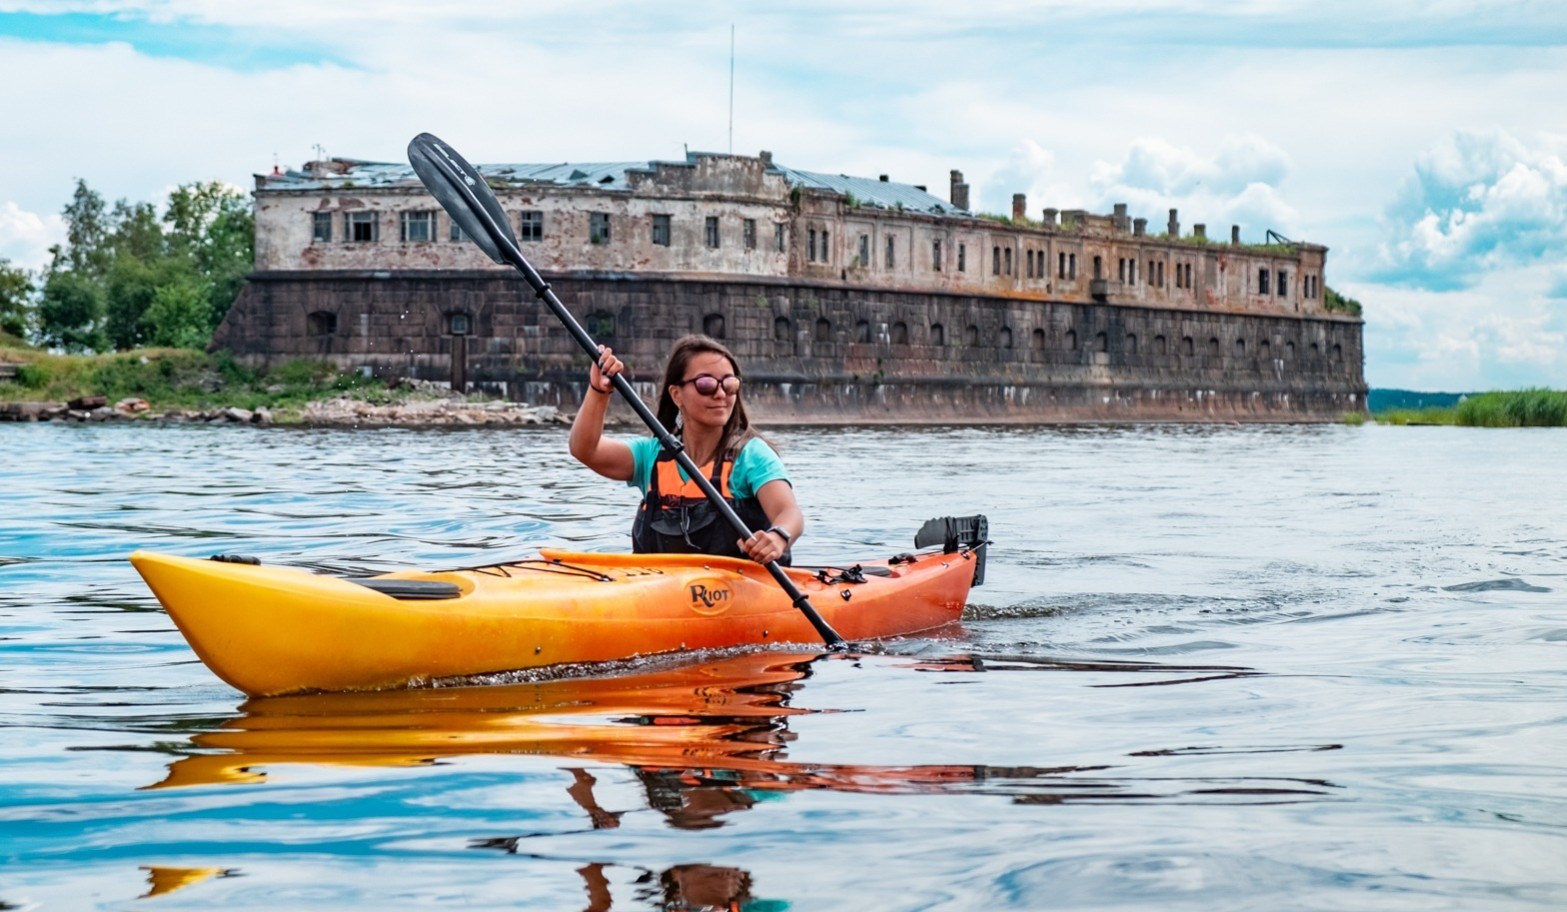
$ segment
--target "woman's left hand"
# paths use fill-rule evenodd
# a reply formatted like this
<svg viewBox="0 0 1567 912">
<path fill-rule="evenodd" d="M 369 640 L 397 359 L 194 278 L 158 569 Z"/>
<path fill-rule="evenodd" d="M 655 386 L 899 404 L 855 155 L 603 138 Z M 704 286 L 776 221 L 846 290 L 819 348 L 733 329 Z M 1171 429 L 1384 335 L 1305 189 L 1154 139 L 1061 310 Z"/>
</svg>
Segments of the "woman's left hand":
<svg viewBox="0 0 1567 912">
<path fill-rule="evenodd" d="M 764 530 L 754 532 L 749 539 L 738 540 L 739 545 L 749 558 L 759 563 L 765 564 L 782 558 L 788 548 L 777 533 Z"/>
</svg>

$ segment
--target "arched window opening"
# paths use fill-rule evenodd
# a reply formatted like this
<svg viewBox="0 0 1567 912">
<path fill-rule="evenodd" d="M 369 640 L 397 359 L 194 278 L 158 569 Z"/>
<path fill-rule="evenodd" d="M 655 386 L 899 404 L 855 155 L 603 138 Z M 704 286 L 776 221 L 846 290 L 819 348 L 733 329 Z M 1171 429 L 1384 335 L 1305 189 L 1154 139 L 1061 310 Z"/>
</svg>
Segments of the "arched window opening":
<svg viewBox="0 0 1567 912">
<path fill-rule="evenodd" d="M 830 321 L 824 317 L 820 317 L 815 321 L 813 339 L 815 342 L 822 343 L 830 342 L 832 337 L 832 330 Z"/>
<path fill-rule="evenodd" d="M 778 316 L 774 322 L 774 337 L 776 341 L 789 341 L 792 339 L 793 331 L 790 319 L 786 316 Z"/>
<path fill-rule="evenodd" d="M 1012 330 L 1008 327 L 1003 327 L 1000 331 L 999 338 L 1000 345 L 1004 349 L 1011 349 L 1013 346 L 1013 335 Z"/>
<path fill-rule="evenodd" d="M 316 311 L 308 314 L 306 319 L 307 333 L 311 336 L 322 336 L 335 334 L 337 330 L 337 313 L 327 311 Z"/>
<path fill-rule="evenodd" d="M 905 322 L 899 321 L 893 324 L 891 331 L 891 340 L 894 345 L 907 345 L 909 340 L 908 326 Z"/>
<path fill-rule="evenodd" d="M 607 311 L 600 310 L 589 314 L 586 319 L 584 327 L 590 336 L 601 342 L 607 339 L 612 339 L 616 334 L 616 320 L 614 314 Z"/>
<path fill-rule="evenodd" d="M 1101 332 L 1096 334 L 1095 339 L 1095 351 L 1103 353 L 1108 351 L 1108 337 L 1106 333 Z"/>
<path fill-rule="evenodd" d="M 1125 349 L 1125 354 L 1136 354 L 1138 349 L 1138 337 L 1134 334 L 1128 334 L 1126 338 Z"/>
<path fill-rule="evenodd" d="M 1154 353 L 1158 355 L 1163 355 L 1167 354 L 1167 339 L 1162 335 L 1156 335 L 1154 342 Z"/>
<path fill-rule="evenodd" d="M 1031 331 L 1031 348 L 1036 351 L 1043 350 L 1045 346 L 1046 338 L 1045 330 L 1038 328 Z"/>
<path fill-rule="evenodd" d="M 723 339 L 725 335 L 725 319 L 723 315 L 718 313 L 711 313 L 703 316 L 703 333 L 714 339 Z"/>
<path fill-rule="evenodd" d="M 930 329 L 930 340 L 932 345 L 938 347 L 946 345 L 944 326 L 939 323 L 934 323 Z"/>
<path fill-rule="evenodd" d="M 862 319 L 857 321 L 855 325 L 855 338 L 857 343 L 867 343 L 871 341 L 870 325 L 868 321 Z"/>
<path fill-rule="evenodd" d="M 1064 336 L 1064 345 L 1067 350 L 1075 352 L 1078 348 L 1078 342 L 1075 330 L 1068 330 Z"/>
<path fill-rule="evenodd" d="M 979 330 L 977 325 L 969 324 L 965 332 L 966 344 L 970 346 L 977 346 L 979 343 Z"/>
</svg>

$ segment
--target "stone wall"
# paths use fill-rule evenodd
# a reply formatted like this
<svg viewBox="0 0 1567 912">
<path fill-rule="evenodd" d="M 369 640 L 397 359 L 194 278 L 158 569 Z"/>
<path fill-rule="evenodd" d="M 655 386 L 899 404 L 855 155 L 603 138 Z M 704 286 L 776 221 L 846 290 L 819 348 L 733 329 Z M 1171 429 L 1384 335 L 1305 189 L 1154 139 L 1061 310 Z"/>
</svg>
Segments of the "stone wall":
<svg viewBox="0 0 1567 912">
<path fill-rule="evenodd" d="M 743 362 L 748 406 L 764 421 L 837 421 L 1333 420 L 1365 406 L 1361 320 L 1346 317 L 1138 306 L 1107 302 L 1024 300 L 935 291 L 901 292 L 795 280 L 692 280 L 578 272 L 546 277 L 577 319 L 627 361 L 645 398 L 651 399 L 667 348 L 681 333 L 706 331 L 721 336 Z M 384 375 L 446 381 L 452 374 L 453 349 L 463 353 L 467 382 L 534 404 L 575 408 L 582 390 L 588 358 L 527 286 L 512 274 L 482 270 L 401 272 L 256 272 L 213 340 L 248 363 L 264 365 L 304 356 Z"/>
</svg>

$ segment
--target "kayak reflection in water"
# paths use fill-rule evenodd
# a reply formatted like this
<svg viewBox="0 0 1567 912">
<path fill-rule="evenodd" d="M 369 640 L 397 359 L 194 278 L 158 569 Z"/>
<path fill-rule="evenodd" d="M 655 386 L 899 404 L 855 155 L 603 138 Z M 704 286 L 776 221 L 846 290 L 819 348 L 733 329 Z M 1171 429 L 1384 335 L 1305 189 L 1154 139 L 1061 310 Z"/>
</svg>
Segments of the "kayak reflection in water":
<svg viewBox="0 0 1567 912">
<path fill-rule="evenodd" d="M 752 430 L 742 399 L 740 369 L 732 353 L 714 338 L 692 334 L 679 339 L 670 353 L 662 381 L 656 413 L 660 423 L 682 441 L 685 451 L 753 533 L 743 541 L 653 435 L 626 441 L 603 436 L 605 414 L 614 390 L 612 378 L 625 367 L 609 347 L 599 346 L 600 362 L 590 367 L 588 390 L 572 425 L 569 442 L 571 455 L 602 476 L 637 487 L 645 495 L 633 527 L 633 550 L 642 553 L 702 553 L 790 564 L 791 546 L 804 530 L 804 521 L 784 466 L 774 450 Z"/>
</svg>

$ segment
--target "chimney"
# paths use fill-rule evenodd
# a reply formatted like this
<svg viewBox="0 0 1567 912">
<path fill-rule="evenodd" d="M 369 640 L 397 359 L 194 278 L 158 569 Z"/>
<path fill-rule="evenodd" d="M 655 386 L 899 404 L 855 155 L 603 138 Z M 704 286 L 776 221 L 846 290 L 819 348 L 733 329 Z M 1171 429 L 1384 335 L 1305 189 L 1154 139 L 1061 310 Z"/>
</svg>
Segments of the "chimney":
<svg viewBox="0 0 1567 912">
<path fill-rule="evenodd" d="M 1133 220 L 1133 232 L 1135 237 L 1143 237 L 1146 235 L 1147 219 L 1139 217 Z"/>
<path fill-rule="evenodd" d="M 1169 211 L 1169 218 L 1167 230 L 1170 238 L 1178 238 L 1180 234 L 1178 216 L 1178 210 L 1172 207 Z"/>
<path fill-rule="evenodd" d="M 1116 230 L 1124 232 L 1128 226 L 1127 213 L 1128 215 L 1128 206 L 1124 203 L 1118 203 L 1113 206 L 1114 214 L 1113 223 Z"/>
<path fill-rule="evenodd" d="M 1193 225 L 1194 236 L 1195 238 L 1202 239 L 1206 239 L 1205 224 L 1199 223 Z"/>
<path fill-rule="evenodd" d="M 962 172 L 958 170 L 951 170 L 950 175 L 950 201 L 955 208 L 963 210 L 969 210 L 969 185 L 964 181 Z"/>
<path fill-rule="evenodd" d="M 1232 225 L 1230 244 L 1234 245 L 1238 245 L 1241 243 L 1240 236 L 1240 226 L 1236 225 Z"/>
<path fill-rule="evenodd" d="M 773 163 L 773 156 L 771 151 L 767 150 L 762 150 L 759 155 L 759 157 L 765 166 L 771 166 Z"/>
<path fill-rule="evenodd" d="M 1055 208 L 1045 208 L 1043 211 L 1043 221 L 1046 226 L 1053 227 L 1057 225 L 1058 210 Z"/>
<path fill-rule="evenodd" d="M 1026 217 L 1026 195 L 1021 193 L 1015 193 L 1012 197 L 1012 220 L 1015 222 L 1022 222 Z"/>
</svg>

